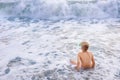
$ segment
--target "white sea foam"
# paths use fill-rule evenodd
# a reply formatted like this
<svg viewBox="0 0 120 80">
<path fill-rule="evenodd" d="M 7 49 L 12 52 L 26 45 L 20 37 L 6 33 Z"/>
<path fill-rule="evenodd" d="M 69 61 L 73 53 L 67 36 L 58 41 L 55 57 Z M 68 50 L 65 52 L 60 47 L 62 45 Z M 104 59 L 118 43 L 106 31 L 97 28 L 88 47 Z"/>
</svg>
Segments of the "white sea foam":
<svg viewBox="0 0 120 80">
<path fill-rule="evenodd" d="M 104 1 L 98 0 L 93 0 L 93 2 L 86 1 L 82 0 L 82 3 L 81 0 L 74 1 L 74 0 L 42 0 L 16 0 L 4 1 L 2 0 L 0 3 L 0 15 L 4 16 L 5 17 L 17 17 L 24 18 L 24 17 L 36 19 L 53 20 L 70 19 L 95 19 L 112 18 L 118 18 L 120 14 L 119 15 L 120 4 L 119 0 L 108 0 Z"/>
<path fill-rule="evenodd" d="M 92 23 L 91 25 L 91 22 L 80 21 L 82 22 L 71 20 L 73 21 L 48 22 L 50 21 L 27 22 L 23 22 L 16 20 L 17 21 L 0 20 L 0 80 L 23 80 L 21 79 L 29 80 L 61 80 L 86 80 L 84 79 L 91 80 L 119 80 L 120 78 L 120 67 L 119 69 L 120 63 L 120 56 L 119 52 L 120 52 L 119 46 L 120 40 L 120 32 L 119 34 L 120 29 L 118 20 L 114 20 L 114 21 L 111 20 Z M 69 60 L 71 58 L 76 59 L 76 55 L 79 51 L 79 43 L 84 40 L 90 42 L 90 49 L 93 53 L 95 57 L 96 65 L 95 69 L 93 70 L 87 70 L 78 72 L 70 65 Z"/>
</svg>

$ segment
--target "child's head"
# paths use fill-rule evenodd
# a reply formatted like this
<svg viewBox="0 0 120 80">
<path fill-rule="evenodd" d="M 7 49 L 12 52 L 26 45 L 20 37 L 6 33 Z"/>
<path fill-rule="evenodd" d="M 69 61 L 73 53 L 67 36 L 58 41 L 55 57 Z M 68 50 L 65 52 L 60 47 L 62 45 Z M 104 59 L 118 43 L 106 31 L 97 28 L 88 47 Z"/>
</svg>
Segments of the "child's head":
<svg viewBox="0 0 120 80">
<path fill-rule="evenodd" d="M 82 51 L 86 52 L 88 50 L 89 46 L 88 42 L 81 42 L 81 45 L 80 43 Z"/>
</svg>

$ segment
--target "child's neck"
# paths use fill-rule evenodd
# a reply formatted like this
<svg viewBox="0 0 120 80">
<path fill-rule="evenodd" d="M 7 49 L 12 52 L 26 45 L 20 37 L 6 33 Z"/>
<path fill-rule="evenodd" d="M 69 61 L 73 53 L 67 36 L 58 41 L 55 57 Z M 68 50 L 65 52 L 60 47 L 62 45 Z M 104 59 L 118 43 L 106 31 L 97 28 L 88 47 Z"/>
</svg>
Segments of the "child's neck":
<svg viewBox="0 0 120 80">
<path fill-rule="evenodd" d="M 88 51 L 81 51 L 85 53 L 86 52 Z"/>
</svg>

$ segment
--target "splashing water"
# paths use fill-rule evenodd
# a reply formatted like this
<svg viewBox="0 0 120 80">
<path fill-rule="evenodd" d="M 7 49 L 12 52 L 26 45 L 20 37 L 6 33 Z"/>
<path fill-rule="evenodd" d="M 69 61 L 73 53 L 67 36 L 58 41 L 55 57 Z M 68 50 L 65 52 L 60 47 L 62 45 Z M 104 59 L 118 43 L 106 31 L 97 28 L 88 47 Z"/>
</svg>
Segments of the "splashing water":
<svg viewBox="0 0 120 80">
<path fill-rule="evenodd" d="M 107 1 L 93 0 L 89 1 L 86 0 L 86 2 L 81 0 L 51 0 L 53 1 L 49 0 L 13 0 L 8 2 L 6 1 L 1 1 L 0 4 L 0 14 L 8 17 L 20 17 L 24 18 L 26 17 L 36 19 L 48 19 L 52 20 L 67 19 L 92 19 L 97 18 L 95 19 L 111 18 L 115 18 L 119 17 L 119 9 L 120 4 L 119 0 L 105 0 Z"/>
<path fill-rule="evenodd" d="M 120 80 L 120 53 L 119 55 L 120 49 L 119 50 L 120 43 L 120 32 L 119 34 L 120 28 L 120 23 L 115 21 L 115 22 L 109 20 L 107 21 L 102 21 L 95 23 L 88 22 L 70 21 L 47 22 L 43 21 L 35 22 L 28 22 L 30 23 L 17 21 L 0 20 L 0 52 L 0 80 L 53 80 L 80 80 L 78 79 L 85 80 Z M 70 65 L 69 60 L 71 58 L 75 58 L 76 60 L 76 56 L 79 51 L 79 43 L 84 40 L 89 41 L 90 45 L 90 49 L 93 53 L 95 57 L 96 66 L 94 70 L 86 70 L 84 71 L 80 70 L 80 72 L 76 72 L 74 68 Z"/>
<path fill-rule="evenodd" d="M 120 1 L 118 0 L 61 0 L 0 0 L 0 80 L 120 80 L 120 53 L 119 55 L 120 49 L 120 21 L 119 16 L 120 18 Z M 90 43 L 90 49 L 93 53 L 95 57 L 96 66 L 94 70 L 80 70 L 80 72 L 76 72 L 69 62 L 69 59 L 74 59 L 79 51 L 79 43 L 84 40 Z"/>
</svg>

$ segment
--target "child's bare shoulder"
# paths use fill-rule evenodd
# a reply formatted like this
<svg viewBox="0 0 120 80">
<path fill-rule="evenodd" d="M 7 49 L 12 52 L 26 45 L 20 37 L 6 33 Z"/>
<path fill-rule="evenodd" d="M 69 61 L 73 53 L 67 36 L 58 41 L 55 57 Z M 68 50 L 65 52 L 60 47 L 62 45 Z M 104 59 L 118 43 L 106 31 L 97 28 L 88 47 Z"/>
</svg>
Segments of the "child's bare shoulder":
<svg viewBox="0 0 120 80">
<path fill-rule="evenodd" d="M 79 51 L 78 56 L 81 56 L 82 54 L 82 52 L 80 52 Z"/>
<path fill-rule="evenodd" d="M 93 53 L 89 51 L 88 53 L 92 56 L 93 56 Z"/>
<path fill-rule="evenodd" d="M 89 50 L 88 53 L 92 54 L 91 50 L 90 52 Z"/>
</svg>

